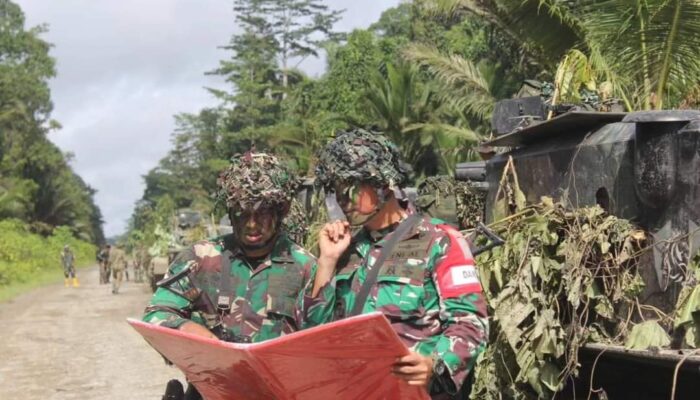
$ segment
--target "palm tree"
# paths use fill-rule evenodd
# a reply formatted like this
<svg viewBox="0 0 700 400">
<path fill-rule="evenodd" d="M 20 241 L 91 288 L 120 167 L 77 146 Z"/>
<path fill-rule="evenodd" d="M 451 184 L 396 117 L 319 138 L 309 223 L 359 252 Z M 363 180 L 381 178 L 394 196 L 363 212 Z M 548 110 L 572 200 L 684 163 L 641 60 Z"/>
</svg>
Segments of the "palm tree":
<svg viewBox="0 0 700 400">
<path fill-rule="evenodd" d="M 576 1 L 554 0 L 427 0 L 425 4 L 437 14 L 454 17 L 463 12 L 469 12 L 483 17 L 523 44 L 533 49 L 533 53 L 549 55 L 555 60 L 560 60 L 573 49 L 578 49 L 587 56 L 591 65 L 610 82 L 614 84 L 615 94 L 622 97 L 629 109 L 658 109 L 679 104 L 700 79 L 700 60 L 697 56 L 697 50 L 700 46 L 700 0 L 584 0 Z"/>
<path fill-rule="evenodd" d="M 33 194 L 36 189 L 36 185 L 32 182 L 28 180 L 8 178 L 9 177 L 0 177 L 0 218 L 25 218 L 29 212 L 32 205 Z"/>
<path fill-rule="evenodd" d="M 368 109 L 379 128 L 383 131 L 401 148 L 403 158 L 412 165 L 419 175 L 436 173 L 441 168 L 444 174 L 454 168 L 454 161 L 442 149 L 458 150 L 465 149 L 467 144 L 477 141 L 479 136 L 468 127 L 458 124 L 450 124 L 443 122 L 451 118 L 451 104 L 441 101 L 439 93 L 431 82 L 425 83 L 420 81 L 417 69 L 408 63 L 388 64 L 381 71 L 377 71 L 370 79 L 365 93 Z M 431 161 L 437 161 L 440 168 L 436 168 L 436 163 Z"/>
<path fill-rule="evenodd" d="M 447 56 L 443 55 L 435 48 L 423 45 L 412 45 L 405 50 L 404 54 L 406 58 L 426 68 L 429 73 L 435 77 L 438 86 L 437 95 L 441 102 L 448 104 L 456 110 L 462 110 L 468 115 L 480 122 L 488 124 L 496 100 L 492 94 L 492 86 L 493 82 L 489 82 L 481 69 L 470 61 L 456 55 Z"/>
</svg>

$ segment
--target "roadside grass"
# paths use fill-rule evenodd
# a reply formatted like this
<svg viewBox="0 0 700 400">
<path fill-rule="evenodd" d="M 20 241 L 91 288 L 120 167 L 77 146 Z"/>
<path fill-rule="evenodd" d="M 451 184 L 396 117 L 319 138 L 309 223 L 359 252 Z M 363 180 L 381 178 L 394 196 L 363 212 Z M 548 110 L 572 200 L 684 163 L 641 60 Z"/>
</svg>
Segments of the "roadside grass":
<svg viewBox="0 0 700 400">
<path fill-rule="evenodd" d="M 59 266 L 58 268 L 47 270 L 41 270 L 35 274 L 28 280 L 24 282 L 16 282 L 6 285 L 0 287 L 0 304 L 12 301 L 13 299 L 34 289 L 54 284 L 58 284 L 63 282 L 63 270 Z M 85 269 L 95 264 L 89 264 L 87 265 L 77 267 L 78 271 Z M 78 272 L 77 276 L 81 283 L 82 284 L 81 274 Z"/>
</svg>

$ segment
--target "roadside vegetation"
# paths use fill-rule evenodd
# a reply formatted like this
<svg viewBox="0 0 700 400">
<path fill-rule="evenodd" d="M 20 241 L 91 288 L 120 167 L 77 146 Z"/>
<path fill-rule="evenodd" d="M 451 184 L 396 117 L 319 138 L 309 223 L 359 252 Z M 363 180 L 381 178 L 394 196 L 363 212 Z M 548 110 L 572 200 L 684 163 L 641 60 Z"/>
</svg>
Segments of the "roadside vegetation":
<svg viewBox="0 0 700 400">
<path fill-rule="evenodd" d="M 5 219 L 0 222 L 0 301 L 3 301 L 27 289 L 43 283 L 53 282 L 59 279 L 63 272 L 60 255 L 64 245 L 68 244 L 76 257 L 76 268 L 94 264 L 96 247 L 90 243 L 76 238 L 68 227 L 57 227 L 49 236 L 43 236 L 32 232 L 27 224 L 17 219 Z"/>
<path fill-rule="evenodd" d="M 103 243 L 102 218 L 93 198 L 95 191 L 74 172 L 70 165 L 72 155 L 63 153 L 47 138 L 51 131 L 60 128 L 60 124 L 51 118 L 52 104 L 48 82 L 55 74 L 55 61 L 49 54 L 50 44 L 40 38 L 46 27 L 26 28 L 24 15 L 18 5 L 8 0 L 0 0 L 0 299 L 8 296 L 9 286 L 32 285 L 62 273 L 59 257 L 63 245 L 70 244 L 77 257 L 78 265 L 84 265 L 94 260 L 94 244 Z"/>
</svg>

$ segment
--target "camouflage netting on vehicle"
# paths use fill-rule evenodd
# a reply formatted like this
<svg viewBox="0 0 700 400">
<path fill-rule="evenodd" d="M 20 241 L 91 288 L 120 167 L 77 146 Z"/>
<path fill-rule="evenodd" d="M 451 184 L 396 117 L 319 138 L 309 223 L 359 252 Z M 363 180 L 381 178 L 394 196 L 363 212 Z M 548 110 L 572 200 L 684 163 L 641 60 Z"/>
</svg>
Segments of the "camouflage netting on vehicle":
<svg viewBox="0 0 700 400">
<path fill-rule="evenodd" d="M 403 187 L 407 184 L 411 171 L 411 167 L 401 161 L 399 148 L 382 134 L 361 129 L 356 129 L 346 132 L 339 132 L 336 137 L 319 153 L 317 166 L 315 171 L 316 183 L 327 189 L 333 189 L 335 183 L 365 182 L 377 187 Z"/>
<path fill-rule="evenodd" d="M 578 349 L 590 342 L 623 345 L 631 349 L 665 348 L 671 343 L 669 331 L 683 329 L 685 333 L 685 347 L 697 347 L 700 322 L 700 287 L 695 282 L 682 293 L 674 313 L 668 315 L 649 305 L 640 304 L 638 297 L 645 285 L 637 269 L 640 257 L 648 250 L 645 233 L 626 220 L 609 215 L 598 206 L 570 210 L 549 198 L 543 198 L 539 204 L 528 206 L 521 204 L 509 215 L 491 225 L 494 230 L 506 239 L 505 245 L 480 255 L 477 264 L 492 318 L 489 346 L 479 359 L 475 371 L 475 383 L 471 399 L 519 399 L 552 398 L 555 392 L 562 390 L 567 380 L 578 373 Z M 697 257 L 692 267 L 700 278 Z"/>
<path fill-rule="evenodd" d="M 477 262 L 492 318 L 489 347 L 479 360 L 475 373 L 475 386 L 471 397 L 476 399 L 527 398 L 551 398 L 578 369 L 578 349 L 588 342 L 621 343 L 631 335 L 630 316 L 641 306 L 634 300 L 644 286 L 635 266 L 644 243 L 645 235 L 627 221 L 608 215 L 598 206 L 571 211 L 545 197 L 541 203 L 524 209 L 494 225 L 494 230 L 506 238 L 505 245 L 480 255 Z"/>
<path fill-rule="evenodd" d="M 218 194 L 219 200 L 224 202 L 228 208 L 238 210 L 245 209 L 274 208 L 278 207 L 287 208 L 294 197 L 300 182 L 279 159 L 271 154 L 248 152 L 243 155 L 234 156 L 230 166 L 220 174 L 217 183 L 220 188 Z"/>
<path fill-rule="evenodd" d="M 415 203 L 418 209 L 432 216 L 458 225 L 460 229 L 473 229 L 483 220 L 486 193 L 477 190 L 468 182 L 457 181 L 453 178 L 448 176 L 433 176 L 425 179 L 418 187 L 418 196 Z"/>
</svg>

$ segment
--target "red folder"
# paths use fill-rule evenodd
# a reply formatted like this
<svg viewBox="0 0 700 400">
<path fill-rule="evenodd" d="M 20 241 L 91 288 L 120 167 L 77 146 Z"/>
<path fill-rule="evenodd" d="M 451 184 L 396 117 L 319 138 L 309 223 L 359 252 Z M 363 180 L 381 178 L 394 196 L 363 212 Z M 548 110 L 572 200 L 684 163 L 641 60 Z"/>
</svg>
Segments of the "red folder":
<svg viewBox="0 0 700 400">
<path fill-rule="evenodd" d="M 410 386 L 391 374 L 391 367 L 397 357 L 405 355 L 409 352 L 381 313 L 371 313 L 335 322 L 255 344 L 238 344 L 205 338 L 131 319 L 127 320 L 154 349 L 176 365 L 197 388 L 206 400 L 258 400 L 262 399 L 297 400 L 337 399 L 342 400 L 397 399 L 430 399 L 424 389 Z"/>
</svg>

